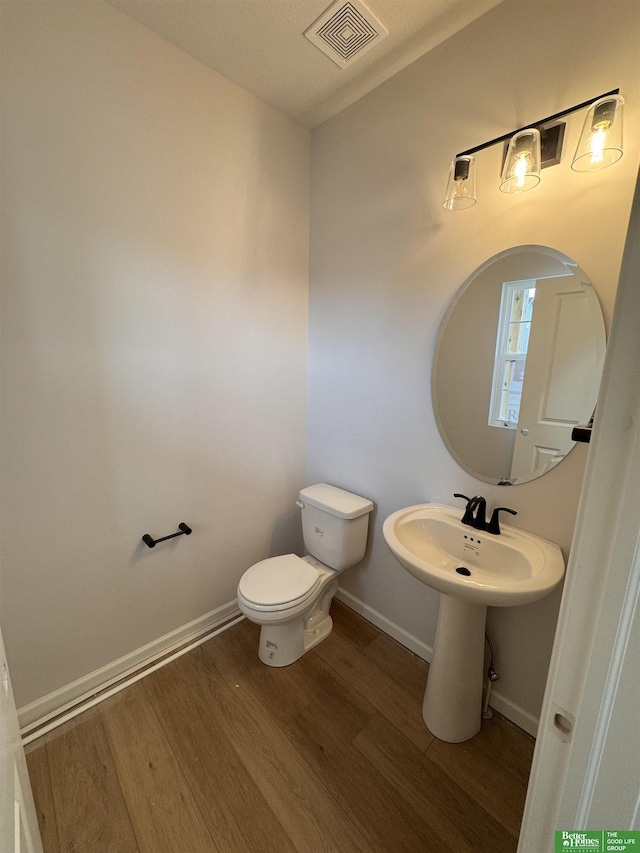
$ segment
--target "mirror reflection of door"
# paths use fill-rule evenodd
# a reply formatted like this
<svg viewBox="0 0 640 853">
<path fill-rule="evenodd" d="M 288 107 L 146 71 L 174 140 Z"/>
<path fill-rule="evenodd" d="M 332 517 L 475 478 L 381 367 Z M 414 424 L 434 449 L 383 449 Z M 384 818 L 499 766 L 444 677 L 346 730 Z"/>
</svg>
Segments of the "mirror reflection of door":
<svg viewBox="0 0 640 853">
<path fill-rule="evenodd" d="M 570 436 L 574 424 L 586 424 L 593 414 L 597 398 L 605 349 L 604 323 L 597 296 L 587 276 L 571 258 L 546 246 L 527 245 L 511 248 L 489 259 L 474 271 L 454 297 L 443 320 L 437 342 L 432 374 L 432 399 L 438 428 L 445 444 L 455 461 L 472 476 L 487 483 L 509 485 L 533 480 L 559 463 L 575 445 Z"/>
<path fill-rule="evenodd" d="M 589 285 L 573 269 L 570 276 L 536 281 L 535 298 L 512 462 L 511 475 L 512 482 L 530 479 L 534 471 L 544 472 L 559 462 L 572 446 L 571 433 L 582 411 L 582 397 L 595 372 L 600 370 L 601 360 L 604 355 L 604 341 L 601 352 L 583 331 L 593 326 L 590 302 L 587 297 Z"/>
</svg>

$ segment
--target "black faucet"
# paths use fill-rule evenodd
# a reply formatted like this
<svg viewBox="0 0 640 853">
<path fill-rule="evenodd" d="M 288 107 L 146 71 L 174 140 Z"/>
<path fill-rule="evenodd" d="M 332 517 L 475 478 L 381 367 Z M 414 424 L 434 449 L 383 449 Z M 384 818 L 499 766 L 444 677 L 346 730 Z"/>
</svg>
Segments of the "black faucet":
<svg viewBox="0 0 640 853">
<path fill-rule="evenodd" d="M 494 509 L 491 519 L 487 524 L 486 519 L 486 501 L 484 497 L 479 495 L 469 498 L 468 496 L 455 492 L 454 497 L 463 499 L 467 501 L 464 514 L 461 520 L 463 524 L 468 525 L 478 530 L 485 531 L 493 535 L 500 535 L 499 517 L 499 513 L 503 511 L 514 515 L 518 515 L 516 511 L 507 507 L 498 507 Z"/>
<path fill-rule="evenodd" d="M 464 498 L 467 502 L 464 514 L 461 521 L 466 524 L 476 529 L 484 531 L 487 529 L 486 518 L 486 501 L 484 497 L 479 495 L 472 498 L 456 493 L 453 497 Z"/>
<path fill-rule="evenodd" d="M 507 507 L 496 507 L 494 510 L 490 521 L 486 527 L 487 532 L 494 535 L 500 535 L 501 532 L 499 524 L 499 513 L 502 511 L 507 512 L 513 515 L 517 515 L 516 511 Z"/>
</svg>

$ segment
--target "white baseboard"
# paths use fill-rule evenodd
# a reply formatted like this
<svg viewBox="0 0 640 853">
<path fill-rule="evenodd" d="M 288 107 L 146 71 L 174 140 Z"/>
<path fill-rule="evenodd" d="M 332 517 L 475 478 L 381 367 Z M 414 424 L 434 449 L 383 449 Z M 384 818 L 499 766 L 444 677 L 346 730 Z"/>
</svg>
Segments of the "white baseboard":
<svg viewBox="0 0 640 853">
<path fill-rule="evenodd" d="M 539 718 L 526 711 L 520 706 L 505 697 L 494 687 L 492 690 L 489 703 L 492 708 L 512 722 L 520 728 L 535 738 L 537 736 L 539 724 Z"/>
<path fill-rule="evenodd" d="M 335 597 L 381 630 L 427 662 L 431 661 L 433 653 L 433 648 L 423 642 L 353 595 L 340 586 Z"/>
<path fill-rule="evenodd" d="M 335 597 L 394 639 L 427 662 L 431 661 L 433 653 L 433 648 L 429 646 L 347 591 L 340 587 Z M 538 729 L 539 719 L 505 697 L 493 686 L 490 699 L 490 706 L 526 732 L 536 737 Z"/>
<path fill-rule="evenodd" d="M 236 599 L 81 678 L 19 709 L 18 716 L 24 743 L 41 735 L 45 726 L 49 730 L 140 677 L 140 673 L 156 664 L 156 668 L 172 659 L 172 652 L 185 651 L 206 640 L 210 634 L 217 633 L 231 626 L 241 614 Z M 427 662 L 431 661 L 433 652 L 432 648 L 344 589 L 340 588 L 335 597 L 381 630 Z M 489 704 L 498 712 L 535 737 L 538 729 L 538 719 L 502 695 L 494 687 Z"/>
<path fill-rule="evenodd" d="M 183 647 L 189 647 L 241 614 L 236 599 L 161 637 L 142 647 L 19 709 L 18 716 L 23 740 L 33 731 L 42 727 L 54 718 L 68 719 L 74 709 L 84 705 L 88 707 L 96 695 L 121 682 L 132 683 L 139 671 L 148 668 L 160 659 Z"/>
</svg>

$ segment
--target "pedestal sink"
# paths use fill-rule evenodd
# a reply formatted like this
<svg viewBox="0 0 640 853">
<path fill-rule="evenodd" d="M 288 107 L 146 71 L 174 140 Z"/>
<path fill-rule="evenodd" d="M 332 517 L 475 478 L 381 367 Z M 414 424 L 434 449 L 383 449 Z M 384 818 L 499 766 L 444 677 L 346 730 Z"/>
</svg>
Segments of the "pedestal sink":
<svg viewBox="0 0 640 853">
<path fill-rule="evenodd" d="M 505 524 L 499 536 L 482 532 L 460 522 L 461 510 L 433 502 L 399 510 L 388 517 L 383 526 L 383 535 L 390 549 L 402 565 L 419 580 L 442 594 L 435 644 L 423 704 L 423 717 L 428 728 L 439 739 L 454 743 L 470 739 L 480 730 L 483 681 L 484 639 L 487 606 L 512 606 L 530 603 L 543 598 L 561 581 L 564 573 L 564 562 L 560 549 L 553 543 Z"/>
</svg>

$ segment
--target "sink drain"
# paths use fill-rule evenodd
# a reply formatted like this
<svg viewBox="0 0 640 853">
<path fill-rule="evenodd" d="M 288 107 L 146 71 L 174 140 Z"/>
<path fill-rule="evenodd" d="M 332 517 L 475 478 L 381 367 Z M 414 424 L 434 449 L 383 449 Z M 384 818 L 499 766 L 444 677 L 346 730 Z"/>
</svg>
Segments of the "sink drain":
<svg viewBox="0 0 640 853">
<path fill-rule="evenodd" d="M 459 567 L 455 570 L 459 575 L 470 576 L 471 572 L 468 568 L 464 567 Z"/>
</svg>

